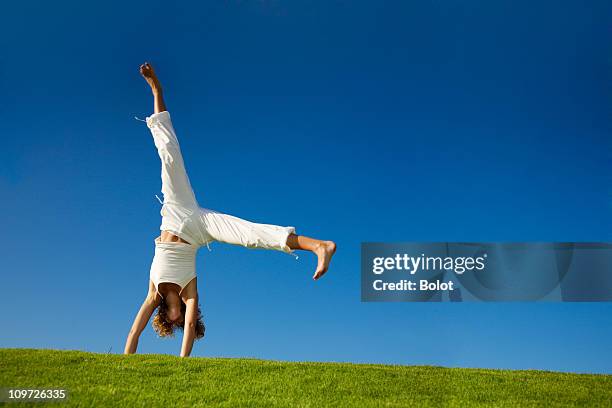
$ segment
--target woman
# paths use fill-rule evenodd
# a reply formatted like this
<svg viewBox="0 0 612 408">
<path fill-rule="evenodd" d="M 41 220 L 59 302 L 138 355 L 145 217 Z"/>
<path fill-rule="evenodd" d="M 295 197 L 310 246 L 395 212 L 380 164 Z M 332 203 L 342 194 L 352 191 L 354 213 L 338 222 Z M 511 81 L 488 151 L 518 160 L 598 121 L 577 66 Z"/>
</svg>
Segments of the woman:
<svg viewBox="0 0 612 408">
<path fill-rule="evenodd" d="M 242 219 L 199 207 L 186 172 L 179 144 L 164 102 L 161 85 L 149 62 L 140 66 L 140 72 L 151 88 L 154 99 L 154 114 L 145 120 L 150 129 L 161 160 L 161 171 L 163 199 L 161 233 L 155 240 L 155 252 L 150 271 L 149 291 L 135 319 L 126 341 L 124 354 L 136 353 L 139 337 L 157 307 L 159 311 L 152 324 L 160 336 L 172 335 L 176 328 L 183 328 L 183 341 L 180 356 L 190 356 L 194 339 L 203 337 L 204 330 L 198 305 L 197 280 L 195 270 L 195 259 L 198 248 L 214 241 L 240 245 L 250 248 L 274 249 L 290 253 L 294 250 L 305 250 L 313 252 L 319 260 L 313 278 L 317 280 L 326 273 L 336 249 L 335 242 L 318 240 L 295 234 L 295 228 L 253 223 Z"/>
</svg>

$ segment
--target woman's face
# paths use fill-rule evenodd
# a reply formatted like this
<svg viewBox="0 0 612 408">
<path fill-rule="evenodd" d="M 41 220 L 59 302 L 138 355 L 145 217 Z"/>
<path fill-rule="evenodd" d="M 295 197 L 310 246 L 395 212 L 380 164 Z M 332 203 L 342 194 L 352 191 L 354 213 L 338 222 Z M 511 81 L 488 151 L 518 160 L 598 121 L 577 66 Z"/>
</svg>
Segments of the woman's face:
<svg viewBox="0 0 612 408">
<path fill-rule="evenodd" d="M 166 314 L 168 319 L 174 323 L 178 324 L 182 324 L 184 321 L 184 316 L 181 309 L 181 305 L 182 301 L 179 295 L 176 291 L 170 291 L 166 296 L 167 313 Z"/>
</svg>

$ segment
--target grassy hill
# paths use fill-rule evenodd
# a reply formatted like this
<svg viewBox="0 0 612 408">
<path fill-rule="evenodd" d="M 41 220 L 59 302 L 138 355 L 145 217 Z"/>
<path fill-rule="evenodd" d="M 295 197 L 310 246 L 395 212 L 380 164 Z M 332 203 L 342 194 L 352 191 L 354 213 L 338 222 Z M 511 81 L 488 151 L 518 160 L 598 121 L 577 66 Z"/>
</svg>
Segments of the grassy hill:
<svg viewBox="0 0 612 408">
<path fill-rule="evenodd" d="M 176 406 L 289 406 L 415 406 L 565 406 L 569 405 L 612 406 L 612 375 L 585 375 L 535 371 L 515 371 L 409 366 L 363 365 L 332 363 L 293 363 L 244 359 L 198 358 L 183 359 L 165 355 L 144 355 L 122 356 L 69 351 L 20 349 L 0 349 L 0 387 L 44 388 L 66 388 L 69 392 L 69 401 L 57 404 L 63 406 L 171 407 Z"/>
</svg>

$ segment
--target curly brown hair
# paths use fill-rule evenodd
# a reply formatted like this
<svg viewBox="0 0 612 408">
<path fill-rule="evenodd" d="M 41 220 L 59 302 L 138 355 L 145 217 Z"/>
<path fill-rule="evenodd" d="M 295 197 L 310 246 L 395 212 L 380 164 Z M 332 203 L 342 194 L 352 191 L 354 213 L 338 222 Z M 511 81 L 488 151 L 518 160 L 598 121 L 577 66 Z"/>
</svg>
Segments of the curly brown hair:
<svg viewBox="0 0 612 408">
<path fill-rule="evenodd" d="M 156 333 L 161 337 L 173 337 L 176 329 L 184 330 L 184 321 L 181 323 L 174 322 L 168 319 L 167 314 L 168 308 L 166 303 L 163 298 L 157 310 L 157 313 L 152 322 L 152 325 Z M 195 328 L 195 339 L 197 340 L 203 338 L 205 333 L 205 327 L 203 323 L 200 307 L 198 305 L 198 311 Z M 185 303 L 181 301 L 181 312 L 184 317 L 186 312 L 186 307 Z"/>
</svg>

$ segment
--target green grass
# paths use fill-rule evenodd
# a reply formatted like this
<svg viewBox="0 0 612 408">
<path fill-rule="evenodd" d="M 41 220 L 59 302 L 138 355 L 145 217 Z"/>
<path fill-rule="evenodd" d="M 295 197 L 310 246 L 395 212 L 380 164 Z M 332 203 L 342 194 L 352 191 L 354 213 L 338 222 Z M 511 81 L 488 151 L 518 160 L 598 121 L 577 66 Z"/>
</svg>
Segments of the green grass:
<svg viewBox="0 0 612 408">
<path fill-rule="evenodd" d="M 20 349 L 0 349 L 0 386 L 27 388 L 66 388 L 69 392 L 69 401 L 56 404 L 63 406 L 171 407 L 176 406 L 251 406 L 255 407 L 288 406 L 318 407 L 323 406 L 391 407 L 406 406 L 564 406 L 572 405 L 595 406 L 612 406 L 612 375 L 589 375 L 536 371 L 517 371 L 410 366 L 364 365 L 333 363 L 294 363 L 245 359 L 199 358 L 182 359 L 166 355 L 110 355 L 71 351 Z M 48 403 L 34 403 L 38 406 L 56 405 Z"/>
</svg>

